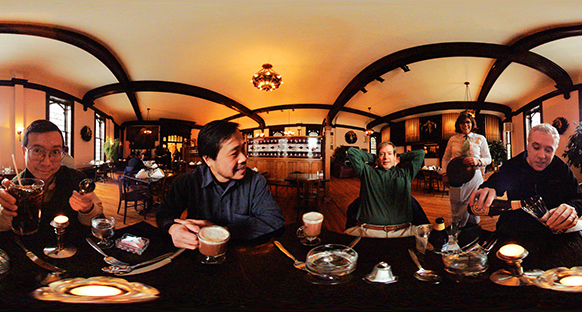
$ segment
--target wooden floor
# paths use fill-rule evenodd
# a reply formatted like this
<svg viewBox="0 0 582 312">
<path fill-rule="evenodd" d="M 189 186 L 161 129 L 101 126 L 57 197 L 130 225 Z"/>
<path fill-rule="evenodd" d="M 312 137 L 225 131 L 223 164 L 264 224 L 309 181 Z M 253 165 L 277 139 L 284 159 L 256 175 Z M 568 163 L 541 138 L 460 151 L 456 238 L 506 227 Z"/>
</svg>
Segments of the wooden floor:
<svg viewBox="0 0 582 312">
<path fill-rule="evenodd" d="M 320 206 L 320 211 L 325 215 L 324 226 L 330 231 L 342 232 L 345 228 L 347 206 L 359 195 L 360 180 L 356 178 L 339 179 L 331 176 L 328 197 Z M 123 215 L 117 214 L 119 199 L 118 185 L 114 178 L 105 182 L 97 182 L 96 193 L 104 203 L 104 214 L 116 217 L 116 228 L 122 228 L 144 220 L 143 216 L 138 214 L 133 208 L 128 209 L 126 224 L 123 224 Z M 438 191 L 431 193 L 426 193 L 420 188 L 416 190 L 416 181 L 414 181 L 412 187 L 413 196 L 418 200 L 431 222 L 438 217 L 443 216 L 449 223 L 450 219 L 450 209 L 449 196 Z M 297 211 L 293 208 L 296 204 L 296 192 L 294 188 L 279 187 L 278 189 L 272 189 L 273 196 L 282 209 L 287 223 L 291 223 L 297 221 Z M 494 231 L 496 218 L 481 217 L 481 228 Z M 152 211 L 147 214 L 145 221 L 155 226 L 155 213 Z M 123 204 L 120 212 L 123 213 Z"/>
</svg>

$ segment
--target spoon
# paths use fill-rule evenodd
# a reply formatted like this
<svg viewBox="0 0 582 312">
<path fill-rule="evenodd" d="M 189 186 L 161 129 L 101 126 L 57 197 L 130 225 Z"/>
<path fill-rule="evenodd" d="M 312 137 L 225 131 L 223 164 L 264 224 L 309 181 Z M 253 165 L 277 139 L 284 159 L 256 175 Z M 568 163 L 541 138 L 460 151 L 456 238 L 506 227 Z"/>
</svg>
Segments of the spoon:
<svg viewBox="0 0 582 312">
<path fill-rule="evenodd" d="M 412 259 L 417 266 L 419 270 L 414 273 L 414 277 L 419 280 L 435 284 L 439 284 L 442 280 L 442 278 L 433 271 L 431 270 L 425 270 L 421 265 L 416 255 L 413 251 L 409 249 L 409 253 Z"/>
<path fill-rule="evenodd" d="M 86 178 L 79 183 L 79 193 L 82 195 L 90 193 L 94 191 L 96 186 L 94 181 L 92 179 Z"/>
</svg>

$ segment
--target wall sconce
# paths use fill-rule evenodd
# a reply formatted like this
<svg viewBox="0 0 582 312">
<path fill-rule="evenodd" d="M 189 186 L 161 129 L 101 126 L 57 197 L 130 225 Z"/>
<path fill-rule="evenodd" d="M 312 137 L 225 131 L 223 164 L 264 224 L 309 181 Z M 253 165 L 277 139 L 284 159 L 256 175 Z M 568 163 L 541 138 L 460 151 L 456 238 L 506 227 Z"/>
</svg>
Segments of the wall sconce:
<svg viewBox="0 0 582 312">
<path fill-rule="evenodd" d="M 21 136 L 24 129 L 23 127 L 18 127 L 17 129 L 17 133 L 19 137 L 19 142 L 21 142 L 21 138 L 22 138 Z"/>
</svg>

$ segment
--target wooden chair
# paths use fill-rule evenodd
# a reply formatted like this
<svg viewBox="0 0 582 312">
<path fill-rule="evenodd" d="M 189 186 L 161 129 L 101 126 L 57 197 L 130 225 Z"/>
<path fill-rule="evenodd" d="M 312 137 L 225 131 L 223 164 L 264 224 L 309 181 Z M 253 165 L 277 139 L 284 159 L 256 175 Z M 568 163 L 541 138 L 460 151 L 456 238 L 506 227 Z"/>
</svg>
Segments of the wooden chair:
<svg viewBox="0 0 582 312">
<path fill-rule="evenodd" d="M 121 175 L 118 181 L 119 187 L 119 201 L 117 213 L 120 214 L 121 204 L 124 203 L 123 223 L 126 224 L 127 212 L 128 207 L 132 207 L 139 213 L 138 206 L 143 207 L 143 212 L 144 220 L 146 220 L 146 211 L 152 204 L 152 197 L 149 182 L 125 175 Z"/>
<path fill-rule="evenodd" d="M 297 179 L 296 183 L 297 189 L 297 204 L 296 209 L 298 210 L 297 215 L 297 219 L 298 221 L 303 212 L 313 211 L 317 211 L 319 208 L 320 192 L 322 181 L 319 179 Z"/>
</svg>

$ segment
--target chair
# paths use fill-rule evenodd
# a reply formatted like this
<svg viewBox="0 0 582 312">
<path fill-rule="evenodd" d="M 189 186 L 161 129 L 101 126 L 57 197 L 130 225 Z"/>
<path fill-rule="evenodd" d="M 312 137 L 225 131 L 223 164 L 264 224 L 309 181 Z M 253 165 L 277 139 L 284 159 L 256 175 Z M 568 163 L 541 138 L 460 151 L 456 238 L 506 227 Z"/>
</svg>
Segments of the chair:
<svg viewBox="0 0 582 312">
<path fill-rule="evenodd" d="M 142 180 L 125 175 L 121 175 L 118 181 L 119 187 L 119 201 L 117 214 L 120 214 L 121 205 L 124 201 L 124 210 L 123 217 L 124 215 L 123 223 L 126 224 L 127 211 L 128 207 L 133 207 L 139 213 L 138 209 L 139 205 L 143 207 L 144 220 L 146 220 L 146 209 L 152 206 L 152 198 L 150 190 L 150 183 Z"/>
<path fill-rule="evenodd" d="M 320 184 L 322 183 L 320 179 L 296 179 L 297 193 L 297 205 L 296 209 L 298 210 L 297 215 L 297 219 L 298 221 L 302 211 L 304 212 L 311 211 L 317 211 L 319 207 L 320 193 Z"/>
</svg>

